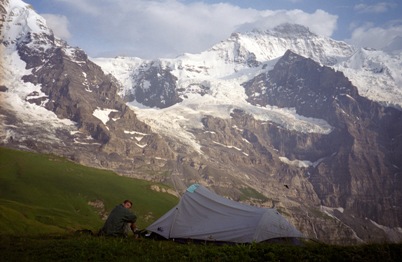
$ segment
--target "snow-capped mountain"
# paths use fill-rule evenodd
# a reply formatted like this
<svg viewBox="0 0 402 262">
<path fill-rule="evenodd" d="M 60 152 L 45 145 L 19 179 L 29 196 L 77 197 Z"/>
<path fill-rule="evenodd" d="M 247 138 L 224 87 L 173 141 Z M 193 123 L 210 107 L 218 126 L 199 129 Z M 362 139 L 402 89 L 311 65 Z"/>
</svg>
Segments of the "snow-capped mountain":
<svg viewBox="0 0 402 262">
<path fill-rule="evenodd" d="M 358 87 L 360 95 L 368 98 L 371 100 L 379 102 L 384 105 L 395 107 L 401 109 L 402 107 L 402 56 L 401 58 L 402 51 L 399 51 L 399 54 L 390 55 L 383 51 L 379 50 L 358 49 L 352 56 L 348 57 L 344 61 L 333 66 L 334 69 L 341 71 L 352 81 L 354 85 Z"/>
<path fill-rule="evenodd" d="M 271 30 L 237 33 L 199 54 L 184 54 L 173 59 L 146 60 L 127 57 L 90 59 L 83 51 L 55 38 L 43 19 L 29 6 L 19 0 L 0 0 L 2 24 L 1 33 L 0 97 L 1 145 L 59 154 L 88 165 L 112 169 L 121 174 L 169 184 L 179 192 L 194 182 L 201 183 L 230 198 L 279 209 L 307 236 L 334 243 L 353 243 L 361 241 L 399 241 L 402 237 L 402 178 L 402 132 L 401 53 L 359 49 L 342 42 L 316 35 L 301 25 L 283 24 Z"/>
<path fill-rule="evenodd" d="M 269 120 L 294 130 L 322 133 L 329 132 L 331 128 L 326 122 L 319 119 L 308 119 L 295 115 L 291 108 L 261 107 L 250 107 L 244 89 L 241 84 L 263 72 L 272 69 L 278 59 L 288 50 L 312 59 L 322 65 L 330 66 L 338 71 L 342 71 L 358 89 L 359 94 L 378 102 L 400 108 L 402 107 L 402 84 L 400 80 L 402 73 L 400 56 L 391 56 L 381 51 L 373 50 L 357 50 L 346 43 L 315 35 L 303 26 L 297 25 L 285 24 L 264 32 L 255 31 L 244 34 L 235 33 L 226 40 L 199 54 L 185 54 L 173 59 L 161 59 L 157 61 L 148 61 L 130 57 L 102 58 L 93 59 L 104 71 L 113 75 L 123 84 L 119 94 L 134 106 L 139 117 L 160 132 L 169 132 L 180 137 L 188 137 L 183 133 L 184 127 L 192 128 L 199 126 L 199 120 L 191 123 L 187 119 L 201 118 L 204 113 L 223 118 L 229 118 L 235 100 L 236 107 L 252 114 L 256 119 Z M 148 94 L 145 102 L 142 96 L 136 97 L 135 93 L 152 92 L 153 87 L 159 93 Z M 164 82 L 165 95 L 161 94 L 160 81 Z M 164 108 L 163 110 L 143 109 L 143 105 L 153 108 Z M 181 107 L 181 114 L 176 114 L 176 107 Z M 171 126 L 172 120 L 179 125 L 175 128 Z M 191 138 L 189 145 L 197 144 Z M 167 81 L 166 74 L 174 81 Z M 190 109 L 188 117 L 182 117 Z M 177 106 L 170 108 L 175 102 Z M 192 99 L 198 100 L 195 104 Z"/>
<path fill-rule="evenodd" d="M 199 54 L 184 54 L 174 59 L 160 59 L 157 64 L 162 68 L 171 71 L 173 76 L 178 78 L 177 86 L 183 90 L 190 86 L 190 90 L 194 91 L 194 82 L 211 79 L 224 78 L 235 78 L 239 75 L 243 77 L 258 73 L 258 70 L 247 70 L 251 68 L 268 70 L 288 49 L 304 57 L 310 58 L 319 63 L 333 68 L 344 73 L 359 90 L 360 95 L 381 103 L 399 108 L 402 106 L 402 82 L 401 52 L 392 55 L 380 50 L 357 49 L 343 42 L 316 35 L 303 26 L 288 24 L 284 24 L 266 32 L 256 31 L 243 34 L 233 33 L 228 39 L 217 44 L 208 50 Z M 122 57 L 115 58 L 97 58 L 93 60 L 107 72 L 113 74 L 123 85 L 124 90 L 119 94 L 123 96 L 127 93 L 132 93 L 134 76 L 140 67 L 150 66 L 151 61 L 142 60 L 138 58 Z"/>
</svg>

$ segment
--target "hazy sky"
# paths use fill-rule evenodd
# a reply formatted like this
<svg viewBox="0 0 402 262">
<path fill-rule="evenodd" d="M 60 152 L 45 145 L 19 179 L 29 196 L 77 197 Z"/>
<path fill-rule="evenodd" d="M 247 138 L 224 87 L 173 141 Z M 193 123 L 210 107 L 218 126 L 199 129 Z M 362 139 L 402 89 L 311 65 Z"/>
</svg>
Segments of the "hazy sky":
<svg viewBox="0 0 402 262">
<path fill-rule="evenodd" d="M 26 0 L 38 13 L 46 18 L 48 24 L 57 36 L 66 40 L 71 46 L 79 46 L 92 57 L 108 57 L 120 55 L 148 58 L 165 58 L 174 57 L 183 53 L 198 53 L 229 37 L 232 32 L 249 30 L 253 28 L 267 29 L 284 22 L 298 23 L 307 26 L 315 33 L 364 47 L 381 48 L 385 46 L 396 36 L 402 37 L 402 1 L 398 0 L 385 1 L 361 0 L 233 0 L 229 1 L 209 0 L 200 1 L 196 0 Z"/>
</svg>

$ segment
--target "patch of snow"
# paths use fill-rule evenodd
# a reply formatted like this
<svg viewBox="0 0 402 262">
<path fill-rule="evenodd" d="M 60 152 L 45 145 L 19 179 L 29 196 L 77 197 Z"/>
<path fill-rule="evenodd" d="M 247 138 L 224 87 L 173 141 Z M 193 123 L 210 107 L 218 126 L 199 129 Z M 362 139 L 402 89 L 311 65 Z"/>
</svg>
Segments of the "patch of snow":
<svg viewBox="0 0 402 262">
<path fill-rule="evenodd" d="M 143 145 L 136 143 L 137 146 L 141 148 L 143 148 L 147 146 L 147 144 L 143 144 Z"/>
<path fill-rule="evenodd" d="M 243 138 L 242 139 L 243 141 L 249 144 L 251 144 L 247 139 Z"/>
<path fill-rule="evenodd" d="M 106 74 L 110 74 L 114 76 L 121 84 L 121 88 L 118 93 L 120 96 L 124 96 L 127 93 L 132 89 L 133 85 L 132 78 L 133 80 L 133 74 L 146 60 L 134 57 L 122 57 L 120 56 L 115 58 L 89 58 L 94 62 L 99 65 Z"/>
<path fill-rule="evenodd" d="M 170 137 L 174 138 L 186 145 L 190 146 L 200 154 L 202 154 L 201 146 L 195 138 L 193 134 L 187 130 L 195 127 L 202 129 L 203 127 L 201 121 L 202 115 L 198 111 L 177 104 L 165 109 L 159 109 L 147 108 L 135 102 L 127 103 L 135 112 L 138 118 L 145 123 L 148 124 L 155 133 L 165 134 Z"/>
<path fill-rule="evenodd" d="M 239 148 L 234 146 L 230 146 L 214 141 L 212 141 L 213 143 L 227 148 L 232 149 L 236 149 L 237 151 L 241 151 L 243 150 Z"/>
<path fill-rule="evenodd" d="M 402 233 L 402 228 L 400 227 L 391 228 L 383 225 L 381 225 L 372 220 L 369 221 L 374 224 L 377 227 L 385 231 L 395 231 L 393 230 L 400 232 L 398 233 Z"/>
<path fill-rule="evenodd" d="M 94 116 L 100 120 L 101 120 L 104 125 L 106 126 L 107 122 L 110 120 L 109 115 L 112 112 L 118 112 L 118 110 L 112 109 L 102 109 L 98 107 L 98 108 L 94 110 L 93 115 Z"/>
<path fill-rule="evenodd" d="M 143 136 L 149 135 L 148 134 L 136 131 L 130 131 L 124 130 L 125 135 L 126 134 L 130 134 L 134 135 L 135 134 Z"/>
<path fill-rule="evenodd" d="M 340 213 L 344 213 L 344 208 L 340 207 L 335 208 L 323 206 L 320 206 L 321 210 L 330 216 L 336 218 L 337 220 L 337 218 L 333 216 L 333 212 L 336 210 L 340 212 Z"/>
<path fill-rule="evenodd" d="M 371 223 L 385 232 L 387 236 L 390 240 L 391 241 L 398 243 L 402 240 L 402 228 L 400 227 L 395 227 L 393 228 L 382 225 L 379 224 L 372 220 L 370 220 Z"/>
<path fill-rule="evenodd" d="M 294 166 L 302 168 L 306 168 L 313 165 L 314 164 L 310 161 L 306 160 L 291 160 L 286 157 L 279 157 L 279 158 L 281 161 L 282 162 L 292 166 Z"/>
</svg>

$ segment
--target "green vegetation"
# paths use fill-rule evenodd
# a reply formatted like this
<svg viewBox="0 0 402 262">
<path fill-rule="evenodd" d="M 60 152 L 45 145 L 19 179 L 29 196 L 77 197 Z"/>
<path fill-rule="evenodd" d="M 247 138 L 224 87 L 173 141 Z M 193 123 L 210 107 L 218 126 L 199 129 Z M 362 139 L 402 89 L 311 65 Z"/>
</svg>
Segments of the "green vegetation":
<svg viewBox="0 0 402 262">
<path fill-rule="evenodd" d="M 120 203 L 125 199 L 131 199 L 134 204 L 134 211 L 138 217 L 138 227 L 143 228 L 149 225 L 171 208 L 178 202 L 177 198 L 168 194 L 151 190 L 151 182 L 119 176 L 112 172 L 78 165 L 60 157 L 13 150 L 0 147 L 0 233 L 5 234 L 17 234 L 29 235 L 72 232 L 81 229 L 88 229 L 96 231 L 103 225 L 100 213 L 104 212 L 108 213 L 114 206 Z M 89 202 L 100 202 L 104 204 L 103 208 L 89 205 Z"/>
<path fill-rule="evenodd" d="M 106 213 L 124 199 L 133 199 L 134 209 L 139 217 L 138 226 L 143 229 L 177 204 L 178 199 L 168 194 L 151 190 L 152 183 L 120 176 L 108 171 L 80 166 L 64 159 L 50 155 L 37 154 L 1 148 L 0 149 L 0 261 L 377 261 L 398 261 L 402 250 L 402 244 L 379 244 L 352 246 L 335 246 L 309 242 L 298 246 L 283 244 L 261 243 L 230 245 L 196 244 L 192 243 L 180 244 L 176 242 L 141 238 L 135 239 L 132 235 L 127 238 L 107 238 L 83 234 L 78 234 L 77 230 L 86 229 L 97 231 L 103 224 L 99 212 L 103 210 L 88 203 L 103 202 Z M 257 200 L 261 197 L 252 190 L 245 188 L 243 193 Z"/>
<path fill-rule="evenodd" d="M 402 245 L 391 244 L 352 246 L 333 246 L 314 243 L 308 243 L 301 246 L 295 246 L 283 244 L 262 243 L 230 245 L 196 244 L 192 243 L 182 244 L 172 241 L 126 238 L 109 238 L 89 236 L 65 236 L 29 237 L 20 237 L 0 236 L 0 251 L 2 261 L 144 261 L 262 261 L 364 261 L 373 261 L 378 262 L 399 261 L 402 250 Z"/>
<path fill-rule="evenodd" d="M 268 200 L 265 196 L 254 189 L 250 187 L 244 187 L 239 190 L 241 191 L 243 195 L 242 196 L 241 195 L 239 200 L 242 201 L 253 199 L 263 202 L 267 200 Z"/>
</svg>

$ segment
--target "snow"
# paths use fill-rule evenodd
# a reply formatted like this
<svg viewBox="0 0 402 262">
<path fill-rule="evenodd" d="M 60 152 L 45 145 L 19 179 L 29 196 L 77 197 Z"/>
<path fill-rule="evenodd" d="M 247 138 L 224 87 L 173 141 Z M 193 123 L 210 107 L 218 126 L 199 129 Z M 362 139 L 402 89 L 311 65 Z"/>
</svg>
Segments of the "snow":
<svg viewBox="0 0 402 262">
<path fill-rule="evenodd" d="M 391 106 L 402 109 L 402 52 L 392 55 L 379 50 L 372 50 L 360 49 L 348 59 L 343 61 L 343 62 L 333 66 L 333 68 L 344 73 L 349 79 L 358 89 L 360 95 L 366 97 L 371 100 L 376 101 L 386 106 Z"/>
<path fill-rule="evenodd" d="M 147 144 L 143 144 L 143 145 L 136 143 L 137 146 L 141 148 L 143 148 L 147 146 Z"/>
<path fill-rule="evenodd" d="M 395 231 L 399 233 L 402 233 L 402 228 L 400 227 L 395 227 L 391 228 L 386 226 L 381 225 L 372 220 L 369 221 L 377 227 L 385 231 L 386 232 L 390 232 Z"/>
<path fill-rule="evenodd" d="M 133 139 L 133 138 L 137 141 L 140 142 L 144 137 L 148 135 L 148 134 L 143 133 L 136 131 L 132 131 L 124 130 L 125 135 L 126 134 L 137 135 L 135 136 L 130 138 Z"/>
<path fill-rule="evenodd" d="M 44 108 L 43 105 L 39 106 L 26 101 L 27 96 L 33 92 L 40 94 L 35 97 L 46 97 L 44 93 L 41 93 L 40 86 L 36 86 L 30 83 L 24 83 L 21 79 L 22 76 L 30 73 L 30 71 L 25 69 L 25 64 L 19 57 L 16 51 L 1 45 L 0 48 L 0 52 L 8 53 L 9 55 L 1 58 L 0 69 L 0 85 L 5 86 L 8 88 L 7 92 L 0 92 L 0 100 L 3 102 L 1 106 L 10 110 L 14 111 L 18 119 L 28 126 L 47 126 L 50 131 L 55 130 L 58 128 L 71 128 L 75 127 L 75 123 L 67 119 L 60 119 L 52 112 Z M 1 134 L 1 136 L 7 136 L 7 128 L 8 126 L 2 123 Z M 4 118 L 0 118 L 3 122 Z"/>
<path fill-rule="evenodd" d="M 161 59 L 152 63 L 158 63 L 164 69 L 169 69 L 177 78 L 177 87 L 185 92 L 184 101 L 171 107 L 163 109 L 147 108 L 142 106 L 135 102 L 129 103 L 140 119 L 150 125 L 155 132 L 160 132 L 176 138 L 200 151 L 200 146 L 189 131 L 194 128 L 202 129 L 201 119 L 206 115 L 228 119 L 234 109 L 240 109 L 252 115 L 255 119 L 265 122 L 274 122 L 287 129 L 307 133 L 315 133 L 328 134 L 334 129 L 324 120 L 304 117 L 297 114 L 295 108 L 281 108 L 270 106 L 263 107 L 251 105 L 246 101 L 247 97 L 241 84 L 261 73 L 272 69 L 279 58 L 289 49 L 303 56 L 312 58 L 321 64 L 331 66 L 336 70 L 343 71 L 348 78 L 358 87 L 360 94 L 375 101 L 379 101 L 388 105 L 402 106 L 401 77 L 401 57 L 388 55 L 380 51 L 355 51 L 353 47 L 343 42 L 339 42 L 312 34 L 303 39 L 296 38 L 276 32 L 269 34 L 262 34 L 253 32 L 242 34 L 234 34 L 226 41 L 219 43 L 208 50 L 199 54 L 184 54 L 174 59 Z M 114 74 L 122 84 L 122 91 L 131 92 L 133 70 L 140 68 L 146 69 L 148 61 L 143 61 L 137 58 L 124 58 L 120 57 L 115 59 L 94 60 L 106 71 Z M 244 61 L 250 54 L 254 54 L 256 59 L 261 64 L 257 67 L 248 67 Z M 207 94 L 202 96 L 196 93 L 200 86 L 208 87 Z M 374 74 L 376 68 L 389 68 L 384 74 Z M 367 63 L 369 70 L 362 70 Z M 307 165 L 302 161 L 297 165 Z"/>
<path fill-rule="evenodd" d="M 336 208 L 331 207 L 321 206 L 321 211 L 322 211 L 331 217 L 332 217 L 338 220 L 339 219 L 335 216 L 333 214 L 335 210 L 340 211 L 338 212 L 342 213 L 344 212 L 344 208 L 340 207 L 334 207 Z"/>
<path fill-rule="evenodd" d="M 286 157 L 279 157 L 279 158 L 282 162 L 292 166 L 295 166 L 301 168 L 306 168 L 313 165 L 314 164 L 310 161 L 306 160 L 291 160 Z"/>
<path fill-rule="evenodd" d="M 8 14 L 2 27 L 8 30 L 2 30 L 1 37 L 4 44 L 0 45 L 0 53 L 2 54 L 0 64 L 0 85 L 7 87 L 7 92 L 0 92 L 1 106 L 8 110 L 13 111 L 18 120 L 24 125 L 32 127 L 36 127 L 40 130 L 45 130 L 45 132 L 39 132 L 36 137 L 30 137 L 30 139 L 35 139 L 58 140 L 55 134 L 58 129 L 64 129 L 73 132 L 77 130 L 76 123 L 68 119 L 59 119 L 53 112 L 48 110 L 44 107 L 48 101 L 46 94 L 43 93 L 40 86 L 30 83 L 26 83 L 21 80 L 22 76 L 31 74 L 31 70 L 25 70 L 26 63 L 21 60 L 16 49 L 16 44 L 23 39 L 29 32 L 38 36 L 42 34 L 51 34 L 51 32 L 46 26 L 45 20 L 37 14 L 23 2 L 19 0 L 12 0 L 8 5 L 4 5 Z M 0 136 L 2 141 L 6 143 L 10 137 L 14 137 L 16 132 L 12 131 L 18 127 L 4 124 L 5 118 L 0 115 Z M 40 106 L 28 102 L 28 101 L 34 98 L 45 98 Z M 43 41 L 40 47 L 45 49 L 51 47 L 47 41 L 44 45 Z M 32 48 L 36 48 L 32 42 L 29 44 Z M 24 136 L 18 139 L 25 140 Z"/>
<path fill-rule="evenodd" d="M 143 136 L 141 137 L 148 135 L 148 134 L 136 131 L 132 131 L 124 130 L 124 133 L 129 134 L 135 134 Z"/>
<path fill-rule="evenodd" d="M 110 120 L 109 115 L 112 112 L 118 112 L 118 110 L 112 109 L 102 109 L 98 107 L 98 108 L 94 110 L 93 115 L 94 116 L 100 120 L 101 120 L 104 125 L 106 126 L 108 121 Z"/>
<path fill-rule="evenodd" d="M 10 71 L 8 67 L 15 69 L 16 67 L 11 65 L 20 64 L 21 61 L 17 61 L 11 60 L 6 61 L 8 62 L 0 64 L 0 75 L 5 76 L 0 79 L 0 85 L 3 85 L 10 89 L 6 92 L 0 92 L 0 100 L 3 102 L 1 106 L 15 112 L 16 117 L 25 125 L 30 126 L 46 127 L 47 131 L 51 132 L 55 132 L 57 128 L 71 129 L 75 128 L 76 123 L 73 122 L 67 119 L 60 119 L 52 112 L 41 106 L 34 104 L 32 104 L 25 100 L 26 95 L 33 91 L 40 91 L 38 86 L 33 86 L 35 85 L 25 83 L 20 80 L 22 75 L 18 74 L 23 70 L 14 70 Z M 4 118 L 0 119 L 1 124 L 0 133 L 0 137 L 6 138 L 9 137 L 10 132 L 14 127 L 5 125 Z M 50 137 L 49 135 L 48 139 L 58 140 L 54 137 Z"/>
<path fill-rule="evenodd" d="M 235 146 L 231 146 L 220 143 L 216 141 L 212 141 L 212 143 L 225 147 L 229 149 L 234 149 L 238 151 L 242 151 L 243 150 Z"/>
<path fill-rule="evenodd" d="M 241 63 L 232 63 L 237 58 L 230 56 L 229 60 L 225 59 L 227 54 L 222 54 L 221 49 L 215 47 L 200 54 L 185 54 L 175 59 L 164 59 L 158 60 L 163 69 L 169 68 L 172 74 L 178 78 L 177 87 L 183 90 L 187 90 L 185 99 L 180 103 L 165 109 L 146 108 L 134 101 L 128 104 L 136 113 L 139 119 L 151 126 L 154 132 L 161 133 L 177 138 L 185 144 L 193 147 L 196 151 L 200 152 L 200 145 L 189 131 L 193 129 L 203 129 L 201 119 L 207 115 L 225 119 L 229 119 L 234 109 L 244 110 L 258 120 L 275 122 L 285 128 L 302 132 L 329 134 L 333 129 L 325 120 L 304 117 L 296 114 L 295 108 L 260 107 L 251 105 L 246 101 L 247 97 L 241 83 L 242 83 L 273 67 L 277 60 L 266 61 L 257 68 L 251 68 Z M 132 68 L 138 68 L 141 63 L 138 59 L 129 59 L 118 58 L 109 60 L 103 59 L 99 64 L 106 72 L 120 71 L 115 75 L 123 86 L 123 90 L 131 90 Z M 209 88 L 207 94 L 202 96 L 194 92 L 194 86 L 204 86 Z M 120 65 L 114 69 L 114 65 Z M 126 60 L 126 65 L 122 66 Z M 95 62 L 99 62 L 98 58 Z"/>
<path fill-rule="evenodd" d="M 177 88 L 186 89 L 195 85 L 201 85 L 210 87 L 208 93 L 202 96 L 198 94 L 191 92 L 186 93 L 186 97 L 183 102 L 164 109 L 147 108 L 138 105 L 135 101 L 129 104 L 136 113 L 139 119 L 150 125 L 155 132 L 162 133 L 176 138 L 200 152 L 200 146 L 189 131 L 193 129 L 204 129 L 200 119 L 207 115 L 225 119 L 229 119 L 234 109 L 240 109 L 251 114 L 258 120 L 275 122 L 286 128 L 303 132 L 320 133 L 331 133 L 332 127 L 323 120 L 304 117 L 296 114 L 295 109 L 289 108 L 282 109 L 275 107 L 260 107 L 251 105 L 246 101 L 247 97 L 244 89 L 240 84 L 262 72 L 262 66 L 254 70 L 242 65 L 237 65 L 220 60 L 216 57 L 216 53 L 212 53 L 204 52 L 198 56 L 186 54 L 176 60 L 169 59 L 161 61 L 163 68 L 168 66 L 173 69 L 171 73 L 178 77 Z M 264 66 L 269 68 L 274 65 L 267 63 Z M 130 75 L 126 72 L 126 76 Z M 128 82 L 124 80 L 120 82 Z M 201 70 L 194 70 L 196 68 Z"/>
<path fill-rule="evenodd" d="M 197 145 L 197 141 L 190 141 L 192 136 L 185 131 L 178 131 L 184 128 L 202 128 L 200 121 L 204 115 L 208 115 L 228 119 L 233 109 L 241 109 L 251 114 L 257 119 L 263 121 L 271 121 L 277 123 L 285 128 L 302 132 L 329 134 L 333 128 L 323 120 L 304 117 L 296 114 L 294 108 L 259 107 L 249 104 L 246 100 L 244 89 L 240 84 L 267 70 L 271 69 L 278 59 L 287 49 L 302 50 L 302 54 L 308 56 L 311 52 L 307 47 L 299 49 L 301 42 L 296 39 L 288 41 L 267 35 L 251 33 L 243 35 L 233 35 L 228 41 L 224 41 L 206 51 L 199 54 L 185 54 L 175 59 L 161 59 L 157 62 L 164 68 L 169 68 L 178 79 L 177 88 L 188 90 L 186 94 L 187 98 L 181 103 L 170 108 L 164 109 L 149 109 L 136 106 L 132 107 L 139 116 L 141 120 L 149 124 L 156 131 L 168 132 L 170 135 L 177 136 L 178 132 L 185 137 L 188 144 Z M 139 68 L 141 64 L 146 62 L 136 58 L 124 58 L 120 57 L 115 59 L 98 59 L 94 60 L 106 71 L 113 74 L 121 81 L 124 90 L 130 90 L 133 71 Z M 331 40 L 314 36 L 313 40 L 309 39 L 305 40 L 304 46 L 311 46 L 316 40 L 323 47 L 324 52 L 329 50 L 330 59 L 321 52 L 318 61 L 325 61 L 352 54 L 353 48 Z M 251 53 L 256 55 L 256 59 L 262 63 L 260 67 L 251 68 L 240 61 L 241 57 Z M 194 93 L 194 86 L 204 86 L 209 87 L 208 93 L 202 97 Z M 237 48 L 236 39 L 237 37 L 242 48 L 234 52 L 227 51 Z"/>
<path fill-rule="evenodd" d="M 188 128 L 195 127 L 202 128 L 202 126 L 199 112 L 193 110 L 193 109 L 178 105 L 171 106 L 162 110 L 150 108 L 144 108 L 144 106 L 132 101 L 129 105 L 135 112 L 138 118 L 150 126 L 155 133 L 161 133 L 176 139 L 184 144 L 192 147 L 198 153 L 202 154 L 201 147 L 192 133 L 188 131 Z"/>
<path fill-rule="evenodd" d="M 131 57 L 117 57 L 115 58 L 89 58 L 94 62 L 99 65 L 106 74 L 111 74 L 119 80 L 121 84 L 121 88 L 119 91 L 119 95 L 122 96 L 128 92 L 131 88 L 133 86 L 132 77 L 133 72 L 139 68 L 146 61 L 139 58 Z"/>
</svg>

